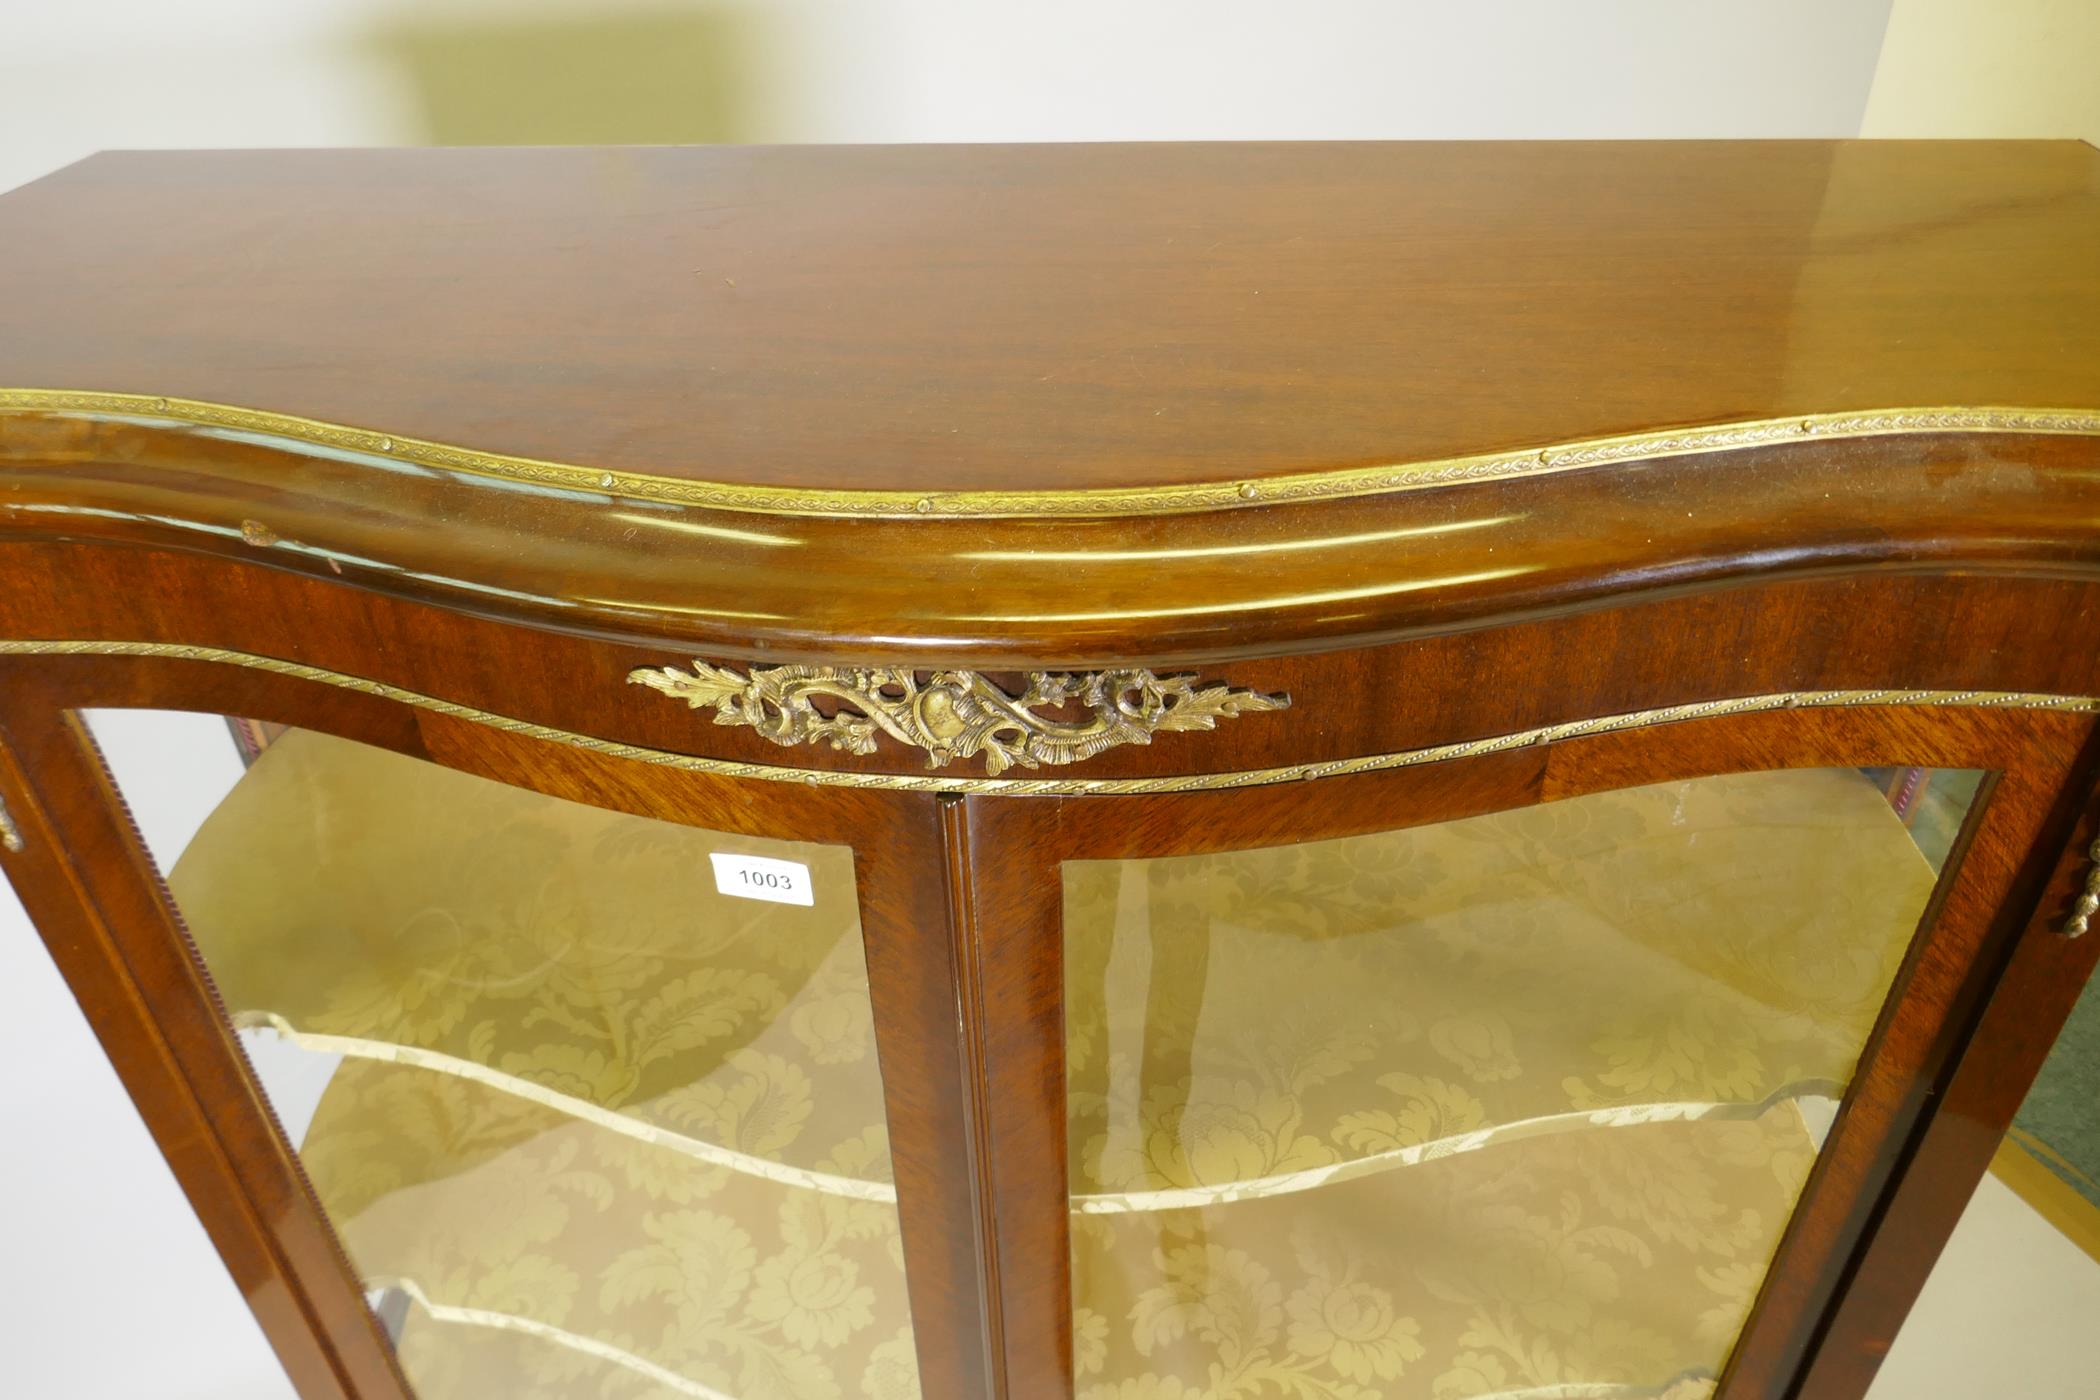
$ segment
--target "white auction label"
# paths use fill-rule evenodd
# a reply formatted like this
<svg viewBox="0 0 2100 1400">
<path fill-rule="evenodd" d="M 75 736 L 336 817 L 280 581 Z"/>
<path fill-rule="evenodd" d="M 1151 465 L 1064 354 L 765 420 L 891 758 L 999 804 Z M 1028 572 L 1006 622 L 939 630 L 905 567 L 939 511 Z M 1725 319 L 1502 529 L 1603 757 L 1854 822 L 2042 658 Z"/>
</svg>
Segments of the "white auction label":
<svg viewBox="0 0 2100 1400">
<path fill-rule="evenodd" d="M 813 907 L 813 890 L 808 866 L 799 862 L 742 854 L 714 852 L 710 854 L 718 891 L 729 896 Z"/>
</svg>

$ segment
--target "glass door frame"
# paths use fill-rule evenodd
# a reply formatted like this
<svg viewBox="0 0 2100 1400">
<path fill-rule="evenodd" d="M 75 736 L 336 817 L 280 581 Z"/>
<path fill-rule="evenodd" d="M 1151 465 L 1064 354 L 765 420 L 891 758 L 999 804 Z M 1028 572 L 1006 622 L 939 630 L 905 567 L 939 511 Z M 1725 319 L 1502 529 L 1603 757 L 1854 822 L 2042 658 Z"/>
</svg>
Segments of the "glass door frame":
<svg viewBox="0 0 2100 1400">
<path fill-rule="evenodd" d="M 1774 768 L 1901 764 L 1985 770 L 1984 786 L 1879 1023 L 1725 1376 L 1722 1395 L 1859 1395 L 2100 950 L 2056 933 L 2089 864 L 2096 720 L 2090 712 L 1897 704 L 1780 710 L 1631 726 L 1391 770 L 1251 787 L 1071 798 L 900 792 L 719 777 L 592 751 L 317 680 L 176 657 L 0 657 L 0 790 L 18 830 L 8 869 L 41 933 L 303 1397 L 398 1400 L 407 1394 L 377 1325 L 248 1069 L 76 710 L 103 708 L 185 709 L 300 725 L 562 798 L 737 833 L 853 847 L 923 1385 L 928 1396 L 1060 1397 L 1072 1393 L 1060 869 L 1063 860 L 1174 856 L 1363 834 L 1642 784 Z"/>
<path fill-rule="evenodd" d="M 2071 828 L 2088 814 L 2096 721 L 2089 712 L 1880 704 L 1846 708 L 1798 708 L 1609 727 L 1595 733 L 1383 771 L 1240 789 L 1019 800 L 984 795 L 958 799 L 966 863 L 958 888 L 979 961 L 963 993 L 986 1028 L 987 1190 L 998 1226 L 992 1294 L 1009 1397 L 1069 1396 L 1074 1389 L 1063 1020 L 1062 862 L 1205 854 L 1393 830 L 1646 784 L 1782 768 L 1901 766 L 1980 769 L 1984 779 L 1887 999 L 1719 1386 L 1723 1398 L 1792 1394 L 1807 1355 L 1877 1354 L 1873 1337 L 1824 1332 L 1842 1282 L 1861 1265 L 1869 1225 L 1907 1181 L 1902 1171 L 1910 1142 L 1935 1122 L 1929 1105 L 1959 1055 L 1978 1053 L 1971 1033 L 1987 1004 L 2005 1020 L 2000 975 L 2015 951 L 2068 949 L 2071 998 L 2090 971 L 2100 940 L 2064 941 L 2044 916 L 2075 894 L 2076 863 L 2058 859 Z M 1957 1209 L 1907 1212 L 1904 1226 L 1928 1267 L 1983 1168 L 1979 1160 L 1967 1179 L 1942 1183 Z M 2062 1021 L 2053 1003 L 2015 1021 L 2045 1048 Z M 2009 1121 L 2017 1091 L 1974 1122 Z M 1805 1394 L 1860 1395 L 1871 1364 L 1851 1389 L 1822 1386 Z"/>
<path fill-rule="evenodd" d="M 1839 1291 L 1809 1347 L 1794 1394 L 1815 1399 L 1864 1396 L 1900 1331 L 2070 1015 L 2100 964 L 2100 937 L 2067 931 L 2068 916 L 2100 863 L 2100 794 L 2079 804 L 2072 835 L 2055 848 L 2053 866 L 2036 873 L 2041 888 L 1987 997 L 1971 1014 L 1936 1083 L 1933 1108 L 1894 1151 L 1896 1163 Z M 2051 853 L 2040 849 L 2030 866 Z"/>
<path fill-rule="evenodd" d="M 324 732 L 565 800 L 738 835 L 843 845 L 852 849 L 921 1383 L 927 1397 L 989 1394 L 991 1329 L 983 1313 L 986 1242 L 974 1181 L 973 1104 L 966 1098 L 968 1041 L 955 1013 L 961 951 L 950 915 L 948 815 L 935 795 L 726 778 L 509 731 L 321 681 L 178 657 L 0 657 L 0 797 L 12 819 L 8 871 L 26 909 L 300 1395 L 308 1400 L 413 1400 L 382 1329 L 246 1056 L 80 712 L 107 709 L 161 709 L 226 714 Z"/>
</svg>

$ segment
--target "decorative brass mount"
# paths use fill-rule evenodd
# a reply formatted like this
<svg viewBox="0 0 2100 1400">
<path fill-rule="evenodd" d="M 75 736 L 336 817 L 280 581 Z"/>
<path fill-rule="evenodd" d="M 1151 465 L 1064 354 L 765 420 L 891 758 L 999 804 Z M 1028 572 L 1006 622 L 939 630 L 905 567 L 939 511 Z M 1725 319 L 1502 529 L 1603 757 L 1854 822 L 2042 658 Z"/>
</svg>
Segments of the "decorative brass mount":
<svg viewBox="0 0 2100 1400">
<path fill-rule="evenodd" d="M 2100 837 L 2096 837 L 2088 850 L 2089 865 L 2084 886 L 2075 903 L 2073 912 L 2061 931 L 2065 936 L 2075 938 L 2083 936 L 2088 930 L 2091 921 L 2100 910 Z"/>
<path fill-rule="evenodd" d="M 1149 670 L 1128 669 L 1078 674 L 1030 672 L 1025 692 L 1015 697 L 975 672 L 931 671 L 923 683 L 911 667 L 843 668 L 796 665 L 752 668 L 748 676 L 695 659 L 690 672 L 671 667 L 635 669 L 627 678 L 699 708 L 713 707 L 717 724 L 750 726 L 780 746 L 822 742 L 856 755 L 874 753 L 879 732 L 926 751 L 929 769 L 981 753 L 991 776 L 1017 765 L 1028 768 L 1075 763 L 1115 746 L 1149 743 L 1154 733 L 1213 728 L 1218 718 L 1288 708 L 1291 699 L 1218 685 L 1201 686 L 1193 676 L 1157 676 Z M 1087 713 L 1070 719 L 1036 712 L 1076 701 Z M 821 696 L 839 703 L 829 715 L 811 702 Z"/>
</svg>

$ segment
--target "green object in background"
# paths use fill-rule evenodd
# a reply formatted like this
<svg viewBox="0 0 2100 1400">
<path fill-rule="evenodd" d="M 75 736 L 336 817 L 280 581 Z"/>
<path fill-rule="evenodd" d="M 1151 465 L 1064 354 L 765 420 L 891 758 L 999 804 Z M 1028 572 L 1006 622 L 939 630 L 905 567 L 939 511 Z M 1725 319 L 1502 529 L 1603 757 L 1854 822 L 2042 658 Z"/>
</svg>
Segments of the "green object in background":
<svg viewBox="0 0 2100 1400">
<path fill-rule="evenodd" d="M 680 144 L 750 141 L 760 134 L 754 112 L 763 24 L 740 6 L 710 5 L 691 8 L 601 12 L 570 17 L 501 15 L 403 20 L 373 34 L 368 41 L 381 60 L 407 80 L 422 110 L 425 141 L 441 145 Z"/>
<path fill-rule="evenodd" d="M 2084 992 L 2015 1118 L 2012 1141 L 2089 1202 L 2100 1209 L 2100 1111 L 2100 989 L 2098 981 Z M 1939 769 L 1933 772 L 1908 819 L 1915 840 L 1936 866 L 1943 865 L 1975 793 L 1978 773 Z M 1900 770 L 1873 770 L 1893 776 Z"/>
</svg>

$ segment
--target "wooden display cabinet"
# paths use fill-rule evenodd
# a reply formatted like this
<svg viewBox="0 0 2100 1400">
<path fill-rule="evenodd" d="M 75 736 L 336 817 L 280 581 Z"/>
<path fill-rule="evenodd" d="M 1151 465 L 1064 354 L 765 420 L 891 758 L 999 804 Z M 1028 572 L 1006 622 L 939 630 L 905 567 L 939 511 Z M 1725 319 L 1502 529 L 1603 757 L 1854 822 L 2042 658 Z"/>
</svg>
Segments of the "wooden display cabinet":
<svg viewBox="0 0 2100 1400">
<path fill-rule="evenodd" d="M 2079 144 L 1798 142 L 405 151 L 101 155 L 0 199 L 0 860 L 301 1394 L 313 1400 L 940 1397 L 1860 1396 L 2090 971 L 2100 572 L 2100 153 Z M 162 879 L 89 732 L 102 711 L 235 716 L 255 756 Z M 295 1112 L 279 1064 L 320 1086 Z"/>
</svg>

